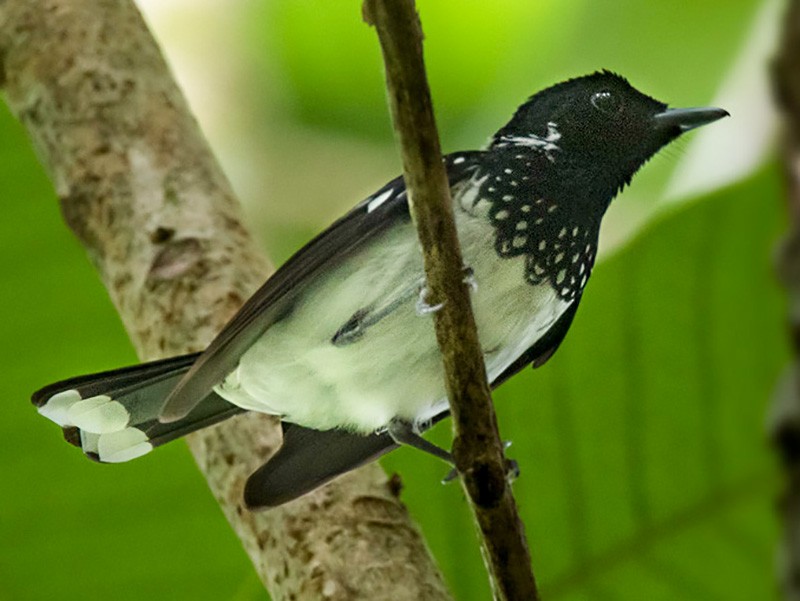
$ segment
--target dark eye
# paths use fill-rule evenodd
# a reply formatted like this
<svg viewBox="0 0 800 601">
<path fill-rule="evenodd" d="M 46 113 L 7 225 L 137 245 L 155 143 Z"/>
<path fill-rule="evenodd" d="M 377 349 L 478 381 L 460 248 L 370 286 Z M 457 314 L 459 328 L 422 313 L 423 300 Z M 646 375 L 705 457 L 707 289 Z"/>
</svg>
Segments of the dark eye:
<svg viewBox="0 0 800 601">
<path fill-rule="evenodd" d="M 600 111 L 607 114 L 613 114 L 617 112 L 620 106 L 618 97 L 607 91 L 602 91 L 593 94 L 590 99 L 591 104 Z"/>
</svg>

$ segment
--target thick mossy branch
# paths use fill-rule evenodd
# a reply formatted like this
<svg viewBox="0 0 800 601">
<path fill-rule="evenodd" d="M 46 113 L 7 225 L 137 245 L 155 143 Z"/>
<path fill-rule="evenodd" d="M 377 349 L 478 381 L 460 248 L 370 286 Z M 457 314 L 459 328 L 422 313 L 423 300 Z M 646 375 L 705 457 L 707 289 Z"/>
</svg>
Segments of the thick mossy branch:
<svg viewBox="0 0 800 601">
<path fill-rule="evenodd" d="M 454 458 L 482 534 L 484 548 L 496 596 L 504 600 L 536 600 L 538 596 L 523 526 L 506 476 L 507 468 L 485 371 L 455 226 L 451 197 L 442 157 L 423 60 L 421 28 L 413 0 L 364 0 L 363 11 L 365 20 L 376 28 L 384 57 L 388 93 L 394 125 L 401 149 L 406 184 L 409 191 L 411 212 L 421 242 L 430 305 L 443 305 L 434 315 L 435 330 L 443 358 L 454 427 Z"/>
</svg>

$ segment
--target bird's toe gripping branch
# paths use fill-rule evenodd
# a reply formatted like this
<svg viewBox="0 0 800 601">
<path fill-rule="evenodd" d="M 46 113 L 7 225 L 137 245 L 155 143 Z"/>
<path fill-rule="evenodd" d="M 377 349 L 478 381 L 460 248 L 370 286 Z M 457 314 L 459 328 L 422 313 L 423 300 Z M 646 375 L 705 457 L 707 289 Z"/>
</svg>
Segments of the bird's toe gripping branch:
<svg viewBox="0 0 800 601">
<path fill-rule="evenodd" d="M 418 298 L 415 306 L 417 315 L 422 316 L 428 315 L 440 311 L 444 305 L 444 301 L 433 305 L 429 304 L 427 299 L 429 291 L 423 280 L 419 290 Z M 474 293 L 478 290 L 478 284 L 473 269 L 466 265 L 463 269 L 464 276 L 462 281 L 469 286 L 470 290 Z"/>
</svg>

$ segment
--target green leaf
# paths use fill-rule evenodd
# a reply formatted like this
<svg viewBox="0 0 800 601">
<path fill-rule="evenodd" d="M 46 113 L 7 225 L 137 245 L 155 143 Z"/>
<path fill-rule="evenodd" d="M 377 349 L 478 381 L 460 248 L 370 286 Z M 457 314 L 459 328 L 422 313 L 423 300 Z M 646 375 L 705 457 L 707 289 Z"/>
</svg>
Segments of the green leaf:
<svg viewBox="0 0 800 601">
<path fill-rule="evenodd" d="M 772 168 L 743 183 L 661 217 L 622 252 L 597 267 L 569 336 L 555 357 L 543 368 L 516 376 L 495 395 L 503 436 L 513 441 L 509 454 L 520 462 L 521 476 L 514 485 L 533 551 L 535 568 L 546 599 L 766 599 L 775 586 L 772 568 L 776 528 L 772 511 L 776 480 L 763 432 L 767 401 L 778 374 L 788 358 L 781 296 L 770 270 L 771 247 L 784 219 L 777 169 Z M 436 485 L 446 468 L 406 450 L 387 458 L 384 464 L 400 473 L 407 486 L 405 496 L 459 599 L 489 598 L 472 527 L 458 487 Z M 437 433 L 446 445 L 448 424 Z"/>
</svg>

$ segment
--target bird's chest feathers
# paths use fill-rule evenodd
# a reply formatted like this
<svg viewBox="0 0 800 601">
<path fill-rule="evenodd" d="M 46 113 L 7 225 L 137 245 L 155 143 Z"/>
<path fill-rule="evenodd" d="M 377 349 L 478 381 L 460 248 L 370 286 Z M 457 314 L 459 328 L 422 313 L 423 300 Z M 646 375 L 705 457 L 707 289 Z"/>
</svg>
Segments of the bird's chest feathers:
<svg viewBox="0 0 800 601">
<path fill-rule="evenodd" d="M 504 158 L 475 176 L 458 191 L 457 204 L 465 214 L 491 223 L 494 250 L 503 259 L 524 258 L 524 277 L 531 285 L 549 284 L 563 300 L 572 301 L 579 296 L 588 280 L 596 257 L 600 221 L 608 203 L 590 200 L 560 180 L 555 166 L 540 155 L 518 154 L 514 150 L 504 153 Z"/>
</svg>

